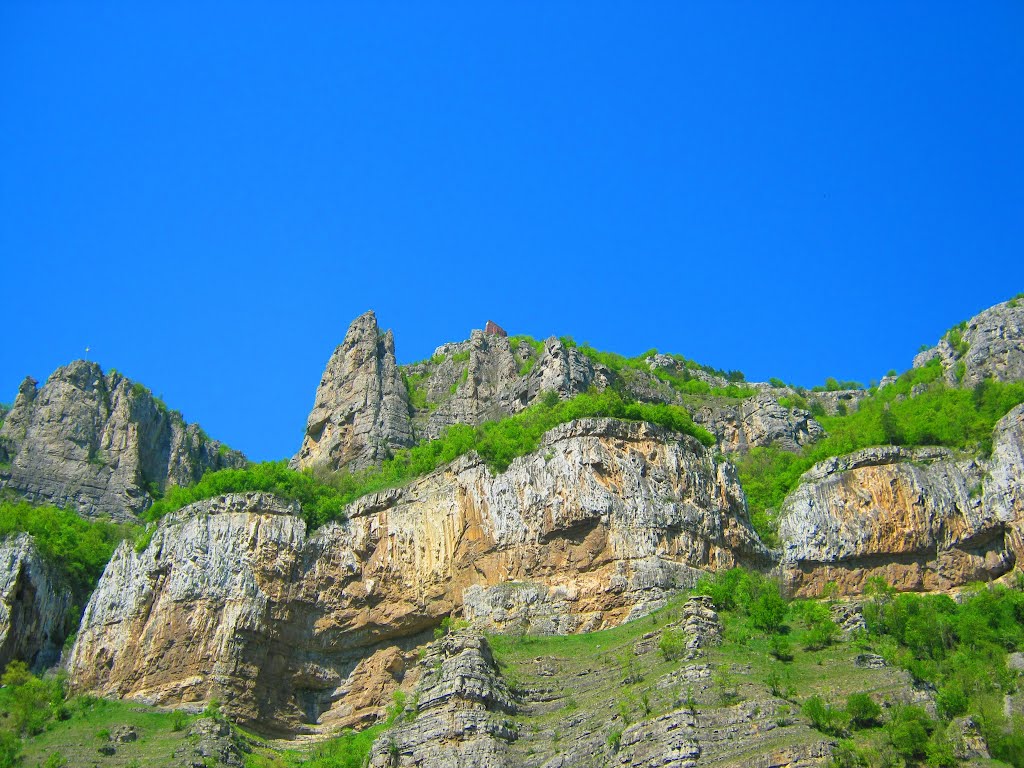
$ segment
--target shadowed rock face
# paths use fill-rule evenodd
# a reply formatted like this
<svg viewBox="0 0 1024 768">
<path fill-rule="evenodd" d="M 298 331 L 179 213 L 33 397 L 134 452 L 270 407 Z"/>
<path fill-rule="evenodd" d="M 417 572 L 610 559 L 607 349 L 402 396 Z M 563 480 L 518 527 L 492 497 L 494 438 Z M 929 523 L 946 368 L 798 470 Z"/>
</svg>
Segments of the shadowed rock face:
<svg viewBox="0 0 1024 768">
<path fill-rule="evenodd" d="M 915 368 L 926 364 L 935 357 L 940 358 L 948 383 L 971 387 L 988 377 L 1003 382 L 1024 380 L 1024 300 L 1016 300 L 995 305 L 967 321 L 962 337 L 966 350 L 953 348 L 946 336 L 937 345 L 916 355 L 913 363 Z M 957 376 L 957 368 L 961 367 L 962 377 Z"/>
<path fill-rule="evenodd" d="M 116 553 L 87 608 L 68 666 L 76 688 L 170 704 L 218 697 L 235 717 L 266 730 L 293 731 L 315 722 L 352 722 L 380 708 L 403 675 L 404 658 L 378 659 L 369 666 L 385 668 L 393 681 L 378 687 L 383 700 L 354 706 L 352 676 L 365 673 L 369 657 L 393 647 L 402 650 L 462 606 L 467 588 L 489 589 L 524 580 L 562 593 L 562 631 L 611 626 L 663 598 L 667 590 L 692 583 L 702 569 L 762 563 L 766 553 L 747 524 L 741 493 L 732 470 L 695 440 L 648 425 L 589 418 L 551 430 L 536 453 L 515 460 L 506 472 L 496 475 L 470 455 L 403 488 L 368 496 L 350 506 L 346 523 L 331 524 L 308 536 L 297 510 L 262 494 L 226 496 L 188 506 L 164 520 L 143 554 L 123 545 Z"/>
<path fill-rule="evenodd" d="M 17 534 L 0 541 L 0 670 L 13 660 L 24 660 L 32 667 L 45 668 L 57 662 L 67 631 L 68 615 L 72 602 L 71 590 L 65 581 L 52 566 L 44 562 L 31 537 L 26 534 Z"/>
<path fill-rule="evenodd" d="M 169 411 L 147 391 L 116 372 L 105 374 L 96 363 L 77 361 L 55 371 L 41 389 L 31 377 L 23 382 L 12 409 L 0 427 L 0 461 L 9 465 L 0 469 L 0 486 L 11 488 L 33 501 L 76 508 L 84 516 L 108 515 L 119 520 L 131 519 L 151 504 L 150 488 L 162 491 L 170 484 L 187 485 L 196 482 L 206 470 L 244 465 L 245 457 L 206 437 L 196 425 L 186 424 L 179 414 Z"/>
<path fill-rule="evenodd" d="M 844 594 L 862 591 L 868 578 L 879 576 L 901 590 L 943 590 L 973 581 L 994 579 L 1011 570 L 1024 554 L 1021 544 L 1024 500 L 1021 490 L 1024 471 L 1024 406 L 1017 406 L 995 426 L 993 455 L 986 461 L 958 458 L 945 449 L 873 448 L 821 462 L 804 475 L 801 485 L 786 498 L 781 511 L 779 531 L 782 542 L 782 571 L 798 594 L 817 595 L 832 580 Z"/>
<path fill-rule="evenodd" d="M 308 419 L 303 444 L 292 462 L 294 467 L 303 468 L 321 465 L 334 469 L 343 467 L 362 469 L 386 459 L 395 448 L 411 446 L 414 442 L 407 391 L 395 359 L 394 339 L 391 331 L 381 335 L 374 312 L 370 311 L 353 320 L 342 344 L 338 346 L 329 361 L 317 391 L 314 407 Z"/>
</svg>

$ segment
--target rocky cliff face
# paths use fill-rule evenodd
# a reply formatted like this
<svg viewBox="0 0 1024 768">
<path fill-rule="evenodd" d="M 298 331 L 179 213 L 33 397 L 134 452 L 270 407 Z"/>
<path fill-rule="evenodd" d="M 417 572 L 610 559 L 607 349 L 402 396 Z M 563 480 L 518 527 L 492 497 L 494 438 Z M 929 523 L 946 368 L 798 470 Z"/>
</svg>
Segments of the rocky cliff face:
<svg viewBox="0 0 1024 768">
<path fill-rule="evenodd" d="M 1016 407 L 995 426 L 993 455 L 987 460 L 959 458 L 946 449 L 873 448 L 821 462 L 805 474 L 799 487 L 785 499 L 780 515 L 783 570 L 795 591 L 802 594 L 819 595 L 826 582 L 835 581 L 843 593 L 858 593 L 874 575 L 902 590 L 942 590 L 972 582 L 994 579 L 1011 570 L 1024 553 L 1021 543 L 1024 497 L 1021 492 L 1024 469 L 1024 406 Z"/>
<path fill-rule="evenodd" d="M 987 378 L 1003 381 L 1024 381 L 1024 300 L 1016 299 L 996 305 L 982 312 L 948 333 L 933 347 L 918 354 L 914 359 L 914 367 L 920 367 L 936 357 L 940 360 L 948 383 L 972 386 Z"/>
<path fill-rule="evenodd" d="M 0 670 L 14 659 L 24 660 L 32 667 L 45 668 L 57 662 L 68 628 L 73 599 L 70 588 L 54 567 L 43 560 L 31 537 L 25 534 L 17 534 L 0 541 Z"/>
<path fill-rule="evenodd" d="M 375 742 L 369 761 L 369 768 L 413 768 L 417 766 L 436 768 L 497 768 L 514 765 L 507 745 L 518 737 L 517 727 L 505 716 L 516 712 L 517 706 L 495 663 L 486 640 L 475 632 L 463 631 L 448 635 L 430 646 L 421 664 L 424 671 L 407 716 L 393 729 Z"/>
<path fill-rule="evenodd" d="M 55 371 L 41 389 L 31 377 L 23 382 L 15 402 L 0 429 L 0 486 L 11 488 L 33 501 L 63 506 L 70 505 L 86 516 L 108 515 L 119 520 L 132 519 L 151 503 L 151 490 L 164 490 L 169 484 L 186 485 L 196 482 L 206 470 L 244 465 L 245 457 L 206 437 L 198 426 L 185 423 L 179 414 L 171 412 L 146 389 L 113 371 L 105 375 L 97 364 L 78 360 Z"/>
<path fill-rule="evenodd" d="M 115 555 L 87 609 L 68 667 L 77 688 L 171 704 L 217 697 L 235 717 L 264 729 L 290 731 L 314 723 L 353 722 L 378 711 L 409 671 L 404 652 L 448 614 L 462 610 L 469 589 L 485 604 L 489 590 L 515 590 L 515 582 L 527 582 L 544 598 L 522 612 L 526 623 L 556 613 L 561 632 L 608 626 L 661 603 L 667 591 L 691 583 L 702 569 L 763 562 L 766 553 L 747 524 L 741 492 L 731 468 L 693 439 L 643 424 L 588 418 L 549 431 L 537 452 L 514 461 L 506 472 L 496 475 L 470 455 L 403 488 L 368 496 L 349 507 L 347 522 L 329 525 L 309 536 L 295 510 L 263 495 L 238 495 L 197 503 L 165 519 L 143 554 L 124 545 Z M 379 700 L 353 704 L 367 687 L 379 691 Z"/>
<path fill-rule="evenodd" d="M 344 467 L 361 470 L 386 458 L 397 448 L 410 446 L 414 443 L 407 390 L 396 362 L 393 334 L 389 331 L 381 335 L 374 312 L 369 311 L 352 322 L 343 342 L 332 355 L 317 390 L 314 407 L 309 417 L 302 446 L 293 460 L 293 466 L 300 468 L 323 466 L 333 469 Z"/>
<path fill-rule="evenodd" d="M 717 436 L 722 452 L 744 452 L 753 447 L 761 447 L 776 444 L 783 448 L 794 452 L 824 436 L 824 430 L 808 411 L 799 408 L 782 406 L 773 395 L 764 393 L 742 400 L 737 403 L 712 403 L 697 409 L 693 416 L 696 423 L 704 427 Z"/>
<path fill-rule="evenodd" d="M 578 350 L 551 336 L 537 348 L 528 342 L 492 335 L 475 330 L 468 341 L 440 346 L 430 360 L 407 367 L 407 376 L 424 391 L 426 405 L 416 409 L 414 418 L 417 436 L 434 439 L 447 427 L 457 423 L 477 424 L 514 415 L 535 402 L 544 392 L 556 392 L 563 400 L 586 391 L 592 386 L 603 389 L 609 382 L 609 372 L 601 366 L 597 366 Z"/>
</svg>

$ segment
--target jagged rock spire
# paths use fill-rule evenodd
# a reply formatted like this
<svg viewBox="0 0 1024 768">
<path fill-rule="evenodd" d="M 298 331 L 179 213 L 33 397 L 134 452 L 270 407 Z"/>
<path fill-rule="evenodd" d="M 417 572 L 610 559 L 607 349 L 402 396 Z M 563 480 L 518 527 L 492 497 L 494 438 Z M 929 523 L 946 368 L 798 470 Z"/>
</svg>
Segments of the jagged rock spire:
<svg viewBox="0 0 1024 768">
<path fill-rule="evenodd" d="M 335 469 L 343 468 L 361 469 L 382 461 L 396 448 L 412 445 L 414 441 L 407 391 L 396 361 L 393 335 L 391 331 L 381 334 L 373 311 L 368 311 L 352 322 L 342 344 L 337 347 L 329 361 L 317 391 L 314 407 L 309 417 L 302 445 L 292 464 L 299 468 L 323 465 Z"/>
</svg>

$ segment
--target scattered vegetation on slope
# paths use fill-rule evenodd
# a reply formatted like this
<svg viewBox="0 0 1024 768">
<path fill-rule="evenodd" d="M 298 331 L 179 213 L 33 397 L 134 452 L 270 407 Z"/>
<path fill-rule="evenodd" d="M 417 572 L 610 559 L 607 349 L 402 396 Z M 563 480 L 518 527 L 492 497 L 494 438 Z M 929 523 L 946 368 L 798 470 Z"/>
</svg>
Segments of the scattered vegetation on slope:
<svg viewBox="0 0 1024 768">
<path fill-rule="evenodd" d="M 141 530 L 139 526 L 115 523 L 105 520 L 85 520 L 72 511 L 48 506 L 38 506 L 10 497 L 0 497 L 0 539 L 22 532 L 32 535 L 41 556 L 59 570 L 67 578 L 79 607 L 84 607 L 85 600 L 95 587 L 116 546 L 124 539 L 134 539 Z"/>
<path fill-rule="evenodd" d="M 904 373 L 894 384 L 875 390 L 860 402 L 857 411 L 844 415 L 817 417 L 829 436 L 795 454 L 774 446 L 755 448 L 736 462 L 756 530 L 770 543 L 774 537 L 774 522 L 769 510 L 777 510 L 785 497 L 798 484 L 800 476 L 818 461 L 875 445 L 890 444 L 904 446 L 938 445 L 988 455 L 991 451 L 992 430 L 996 422 L 1014 406 L 1024 401 L 1024 383 L 982 382 L 972 389 L 951 388 L 943 382 L 941 362 L 936 358 L 927 365 Z"/>
<path fill-rule="evenodd" d="M 630 402 L 613 390 L 592 391 L 562 402 L 553 391 L 516 416 L 476 426 L 452 425 L 441 437 L 398 452 L 379 467 L 360 472 L 299 472 L 289 469 L 285 462 L 268 462 L 241 469 L 228 469 L 207 473 L 197 484 L 184 488 L 173 487 L 145 513 L 151 522 L 192 502 L 232 492 L 266 491 L 300 503 L 307 523 L 313 528 L 340 517 L 345 506 L 361 496 L 386 488 L 402 485 L 471 451 L 476 451 L 494 471 L 504 471 L 514 459 L 536 450 L 542 435 L 559 424 L 586 417 L 605 417 L 650 422 L 696 438 L 706 446 L 714 445 L 714 436 L 693 423 L 686 409 L 676 406 Z"/>
<path fill-rule="evenodd" d="M 776 709 L 774 730 L 766 731 L 748 747 L 753 758 L 775 746 L 809 741 L 790 727 L 800 719 L 838 742 L 830 765 L 840 768 L 878 768 L 902 765 L 956 766 L 953 749 L 959 733 L 952 719 L 969 714 L 979 726 L 995 759 L 1024 768 L 1024 722 L 1003 715 L 1003 695 L 1018 692 L 1019 674 L 1007 666 L 1007 654 L 1024 646 L 1024 593 L 1015 589 L 980 586 L 959 604 L 946 597 L 895 594 L 882 583 L 863 607 L 868 627 L 843 640 L 827 600 L 786 600 L 776 582 L 759 574 L 735 569 L 704 576 L 692 592 L 712 596 L 724 626 L 724 643 L 708 649 L 705 661 L 711 665 L 711 687 L 676 683 L 688 661 L 675 647 L 684 640 L 677 624 L 684 595 L 649 616 L 605 631 L 569 636 L 491 636 L 491 647 L 506 679 L 521 692 L 541 687 L 547 694 L 517 716 L 521 737 L 516 749 L 559 751 L 552 735 L 560 733 L 569 710 L 585 730 L 605 729 L 609 750 L 615 752 L 628 725 L 680 709 L 712 716 L 715 710 L 749 700 L 767 705 L 766 699 L 785 700 L 787 705 Z M 915 679 L 936 694 L 937 718 L 922 707 L 905 703 Z M 636 654 L 637 643 L 653 631 L 660 633 L 658 653 Z M 890 667 L 857 666 L 856 657 L 871 653 L 883 656 Z M 562 682 L 553 690 L 551 680 Z M 599 754 L 593 764 L 603 764 Z"/>
</svg>

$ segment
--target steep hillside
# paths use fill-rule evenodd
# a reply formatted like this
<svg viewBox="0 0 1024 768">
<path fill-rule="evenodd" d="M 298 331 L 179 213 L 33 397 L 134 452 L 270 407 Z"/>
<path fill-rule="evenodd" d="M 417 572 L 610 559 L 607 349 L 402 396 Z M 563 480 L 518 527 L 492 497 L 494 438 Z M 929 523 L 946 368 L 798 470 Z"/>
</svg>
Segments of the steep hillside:
<svg viewBox="0 0 1024 768">
<path fill-rule="evenodd" d="M 1023 608 L 1018 567 L 1024 552 L 1024 387 L 1014 362 L 1024 353 L 1019 306 L 1008 301 L 953 330 L 914 369 L 867 388 L 831 380 L 815 390 L 758 382 L 654 351 L 630 359 L 557 338 L 506 337 L 493 325 L 412 365 L 398 366 L 392 332 L 381 333 L 372 311 L 357 318 L 326 366 L 299 452 L 291 461 L 249 466 L 209 441 L 177 451 L 173 417 L 114 373 L 104 377 L 83 362 L 59 371 L 43 389 L 25 388 L 0 430 L 10 463 L 8 486 L 32 497 L 67 501 L 69 486 L 89 514 L 88 499 L 142 499 L 125 517 L 148 508 L 149 529 L 119 545 L 91 597 L 64 665 L 73 694 L 110 697 L 210 715 L 187 725 L 219 765 L 276 766 L 563 766 L 840 765 L 954 764 L 993 758 L 1024 766 L 1024 730 L 1014 722 Z M 23 539 L 9 539 L 11 576 L 1 604 L 43 633 L 53 610 L 31 613 L 50 581 Z M 9 658 L 53 657 L 56 642 L 28 647 L 23 636 Z M 110 742 L 112 766 L 140 751 Z M 146 494 L 152 482 L 166 492 L 154 505 Z"/>
</svg>

